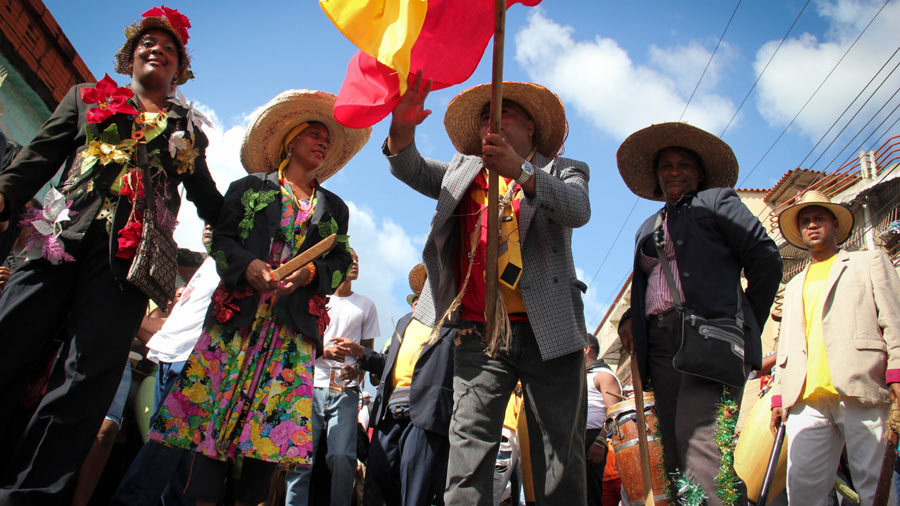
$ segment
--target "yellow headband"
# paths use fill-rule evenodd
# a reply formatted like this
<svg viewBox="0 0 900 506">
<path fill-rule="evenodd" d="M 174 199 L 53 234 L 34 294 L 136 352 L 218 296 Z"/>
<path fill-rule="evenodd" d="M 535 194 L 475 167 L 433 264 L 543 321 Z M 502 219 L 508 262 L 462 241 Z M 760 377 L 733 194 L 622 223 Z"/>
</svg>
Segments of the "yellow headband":
<svg viewBox="0 0 900 506">
<path fill-rule="evenodd" d="M 280 178 L 283 170 L 289 162 L 289 147 L 292 141 L 303 131 L 309 126 L 309 122 L 302 122 L 291 129 L 284 138 L 282 149 L 282 160 L 279 165 L 278 172 Z"/>
</svg>

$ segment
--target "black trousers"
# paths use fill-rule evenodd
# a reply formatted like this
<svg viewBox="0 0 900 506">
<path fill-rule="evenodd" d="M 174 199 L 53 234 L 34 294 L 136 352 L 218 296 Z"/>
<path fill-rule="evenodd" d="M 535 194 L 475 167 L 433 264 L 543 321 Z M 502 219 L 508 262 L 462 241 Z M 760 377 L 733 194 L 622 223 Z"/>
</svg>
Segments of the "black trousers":
<svg viewBox="0 0 900 506">
<path fill-rule="evenodd" d="M 367 479 L 375 479 L 387 506 L 429 506 L 433 504 L 443 504 L 442 499 L 446 481 L 447 463 L 449 444 L 447 436 L 424 430 L 414 425 L 407 419 L 399 422 L 388 415 L 378 425 L 373 435 L 367 462 Z"/>
<path fill-rule="evenodd" d="M 138 289 L 114 279 L 109 264 L 109 238 L 102 221 L 94 221 L 73 253 L 75 261 L 54 265 L 40 259 L 13 273 L 0 298 L 0 436 L 8 449 L 0 461 L 0 504 L 33 506 L 68 504 L 70 490 L 118 386 L 131 343 L 145 311 L 147 299 Z M 57 338 L 63 341 L 62 355 L 52 370 L 46 392 L 22 433 L 14 429 L 9 420 L 21 408 L 18 403 L 25 380 L 36 369 L 44 366 L 48 345 Z"/>
</svg>

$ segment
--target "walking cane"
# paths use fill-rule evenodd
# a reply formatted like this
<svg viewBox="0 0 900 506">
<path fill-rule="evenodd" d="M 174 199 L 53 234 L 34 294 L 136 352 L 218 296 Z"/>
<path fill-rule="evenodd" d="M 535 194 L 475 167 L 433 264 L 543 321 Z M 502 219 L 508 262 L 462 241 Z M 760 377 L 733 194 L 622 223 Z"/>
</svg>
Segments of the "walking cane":
<svg viewBox="0 0 900 506">
<path fill-rule="evenodd" d="M 759 498 L 757 504 L 761 506 L 766 506 L 771 484 L 775 474 L 779 458 L 781 453 L 786 431 L 784 424 L 779 420 L 777 422 L 777 430 L 772 452 L 767 466 L 762 485 Z"/>
<path fill-rule="evenodd" d="M 873 506 L 886 506 L 890 492 L 889 488 L 892 480 L 898 437 L 897 433 L 889 428 L 887 436 L 887 441 L 880 473 L 873 502 Z"/>
<path fill-rule="evenodd" d="M 636 422 L 638 433 L 638 437 L 644 493 L 646 497 L 645 506 L 655 506 L 654 493 L 652 487 L 652 477 L 650 469 L 650 463 L 649 448 L 647 436 L 644 409 L 642 381 L 637 361 L 631 356 L 632 376 L 635 398 Z"/>
</svg>

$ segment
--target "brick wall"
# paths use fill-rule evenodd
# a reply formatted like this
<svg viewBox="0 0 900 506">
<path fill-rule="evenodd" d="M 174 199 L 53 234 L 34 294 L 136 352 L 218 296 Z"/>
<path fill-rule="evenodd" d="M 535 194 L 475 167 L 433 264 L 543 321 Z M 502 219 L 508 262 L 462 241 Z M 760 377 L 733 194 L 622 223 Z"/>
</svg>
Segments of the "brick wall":
<svg viewBox="0 0 900 506">
<path fill-rule="evenodd" d="M 52 111 L 72 85 L 84 82 L 95 82 L 96 80 L 41 0 L 0 0 L 0 50 L 17 68 L 32 88 L 47 105 Z"/>
</svg>

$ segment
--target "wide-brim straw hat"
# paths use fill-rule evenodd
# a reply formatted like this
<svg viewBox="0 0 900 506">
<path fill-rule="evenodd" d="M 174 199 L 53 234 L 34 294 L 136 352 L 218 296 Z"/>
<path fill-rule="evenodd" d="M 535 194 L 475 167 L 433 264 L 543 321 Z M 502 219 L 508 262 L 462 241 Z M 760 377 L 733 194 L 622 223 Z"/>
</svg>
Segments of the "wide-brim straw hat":
<svg viewBox="0 0 900 506">
<path fill-rule="evenodd" d="M 282 159 L 282 148 L 285 137 L 293 128 L 301 123 L 313 121 L 324 124 L 328 129 L 331 143 L 324 161 L 315 174 L 316 181 L 322 182 L 342 168 L 366 143 L 371 134 L 371 127 L 360 129 L 347 128 L 334 120 L 333 109 L 336 96 L 328 92 L 304 89 L 296 89 L 282 92 L 268 102 L 254 119 L 245 134 L 241 148 L 241 162 L 248 173 L 276 171 Z"/>
<path fill-rule="evenodd" d="M 558 96 L 547 88 L 533 83 L 517 82 L 503 82 L 503 97 L 520 105 L 529 115 L 535 124 L 533 144 L 536 151 L 549 158 L 555 157 L 562 147 L 568 132 L 564 106 Z M 465 90 L 453 99 L 447 107 L 444 119 L 444 126 L 455 148 L 462 154 L 480 156 L 482 147 L 481 124 L 481 114 L 483 106 L 491 101 L 491 84 L 483 84 Z"/>
<path fill-rule="evenodd" d="M 701 129 L 682 122 L 669 122 L 651 125 L 628 136 L 617 151 L 617 164 L 622 178 L 630 190 L 638 196 L 651 200 L 664 201 L 665 197 L 658 190 L 658 180 L 654 164 L 657 153 L 665 148 L 680 147 L 690 149 L 701 157 L 704 168 L 703 180 L 700 185 L 705 188 L 724 187 L 733 187 L 737 181 L 739 169 L 737 160 L 730 146 L 716 136 Z"/>
<path fill-rule="evenodd" d="M 424 264 L 420 262 L 411 269 L 408 278 L 409 285 L 412 293 L 407 296 L 407 302 L 411 305 L 414 300 L 420 295 L 424 287 L 425 282 L 427 278 L 427 273 Z"/>
<path fill-rule="evenodd" d="M 826 195 L 818 191 L 811 190 L 804 193 L 799 202 L 787 208 L 780 213 L 778 219 L 779 228 L 784 238 L 793 245 L 801 249 L 806 249 L 798 223 L 798 213 L 807 207 L 816 206 L 824 208 L 831 212 L 838 219 L 838 226 L 835 232 L 837 244 L 841 244 L 848 239 L 854 225 L 854 216 L 850 208 L 842 204 L 832 203 Z"/>
</svg>

